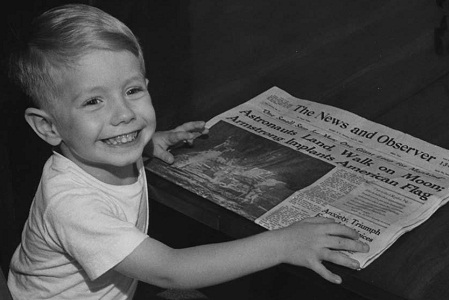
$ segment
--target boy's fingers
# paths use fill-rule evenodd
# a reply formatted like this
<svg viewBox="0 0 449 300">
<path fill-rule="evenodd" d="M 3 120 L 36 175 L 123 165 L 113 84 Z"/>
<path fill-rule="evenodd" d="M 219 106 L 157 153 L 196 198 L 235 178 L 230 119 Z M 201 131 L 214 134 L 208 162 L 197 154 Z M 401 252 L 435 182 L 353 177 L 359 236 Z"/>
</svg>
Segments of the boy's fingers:
<svg viewBox="0 0 449 300">
<path fill-rule="evenodd" d="M 332 224 L 328 224 L 328 229 L 327 227 L 328 233 L 329 235 L 340 236 L 350 238 L 356 240 L 360 237 L 359 236 L 358 232 L 351 228 L 347 227 L 347 226 L 336 223 Z"/>
<path fill-rule="evenodd" d="M 159 148 L 155 149 L 155 156 L 161 160 L 169 164 L 173 163 L 174 161 L 174 156 L 169 152 L 163 149 L 158 147 Z"/>
<path fill-rule="evenodd" d="M 335 274 L 328 270 L 325 266 L 320 263 L 317 264 L 313 266 L 312 267 L 313 271 L 314 271 L 325 279 L 333 283 L 340 284 L 342 281 L 341 277 Z"/>
<path fill-rule="evenodd" d="M 188 122 L 186 123 L 185 123 L 173 129 L 172 131 L 188 131 L 194 129 L 195 129 L 195 123 L 197 122 Z"/>
<path fill-rule="evenodd" d="M 193 122 L 188 122 L 181 125 L 172 130 L 174 131 L 193 131 L 203 129 L 205 125 L 205 122 L 203 121 L 191 121 Z"/>
<path fill-rule="evenodd" d="M 326 261 L 332 262 L 332 263 L 336 264 L 353 269 L 355 269 L 355 270 L 360 268 L 360 263 L 356 260 L 351 258 L 347 255 L 341 252 L 337 251 L 330 251 L 328 255 L 327 256 Z"/>
<path fill-rule="evenodd" d="M 170 145 L 174 145 L 180 142 L 189 141 L 194 139 L 200 135 L 200 133 L 194 132 L 193 133 L 189 132 L 182 131 L 178 131 L 176 132 L 171 132 L 168 136 L 168 142 Z"/>
<path fill-rule="evenodd" d="M 180 142 L 188 142 L 186 143 L 192 144 L 194 139 L 195 139 L 204 134 L 207 134 L 208 130 L 202 130 L 201 132 L 199 131 L 172 131 L 168 136 L 168 142 L 169 144 L 174 145 Z"/>
<path fill-rule="evenodd" d="M 368 252 L 370 247 L 366 244 L 360 241 L 347 238 L 339 237 L 335 236 L 337 237 L 329 238 L 327 248 L 339 250 L 343 250 L 361 252 Z"/>
</svg>

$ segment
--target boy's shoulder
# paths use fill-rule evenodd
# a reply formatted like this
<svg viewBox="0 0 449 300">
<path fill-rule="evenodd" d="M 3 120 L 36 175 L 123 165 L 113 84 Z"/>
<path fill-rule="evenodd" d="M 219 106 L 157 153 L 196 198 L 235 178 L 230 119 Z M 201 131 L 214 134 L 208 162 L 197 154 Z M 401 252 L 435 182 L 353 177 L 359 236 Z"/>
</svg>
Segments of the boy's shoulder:
<svg viewBox="0 0 449 300">
<path fill-rule="evenodd" d="M 50 194 L 46 196 L 51 196 L 54 194 L 59 194 L 72 191 L 72 192 L 81 193 L 85 189 L 91 190 L 91 189 L 95 190 L 92 186 L 92 177 L 86 172 L 80 168 L 74 163 L 60 154 L 55 152 L 47 161 L 44 166 L 42 174 L 41 183 L 43 186 L 45 192 Z"/>
<path fill-rule="evenodd" d="M 105 188 L 101 186 L 101 184 L 94 180 L 92 176 L 80 168 L 74 163 L 58 153 L 54 153 L 47 161 L 44 166 L 40 186 L 35 198 L 42 210 L 47 211 L 59 211 L 59 213 L 65 212 L 69 214 L 73 213 L 77 210 L 81 210 L 85 209 L 86 205 L 94 205 L 100 203 L 104 203 L 104 192 Z"/>
<path fill-rule="evenodd" d="M 139 183 L 131 186 L 116 186 L 103 183 L 86 172 L 73 162 L 60 154 L 55 152 L 47 161 L 44 167 L 38 194 L 41 199 L 37 199 L 41 204 L 45 210 L 57 211 L 59 213 L 71 213 L 75 210 L 82 210 L 87 208 L 104 210 L 105 209 L 116 211 L 121 204 L 123 199 L 127 199 L 144 191 L 146 182 L 143 166 L 141 171 L 143 175 L 139 179 Z"/>
</svg>

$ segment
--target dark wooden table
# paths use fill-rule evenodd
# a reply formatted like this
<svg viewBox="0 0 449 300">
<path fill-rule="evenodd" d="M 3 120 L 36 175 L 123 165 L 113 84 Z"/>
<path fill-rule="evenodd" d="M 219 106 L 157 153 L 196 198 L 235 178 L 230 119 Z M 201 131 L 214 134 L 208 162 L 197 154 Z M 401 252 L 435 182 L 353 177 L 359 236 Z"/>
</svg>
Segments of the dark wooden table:
<svg viewBox="0 0 449 300">
<path fill-rule="evenodd" d="M 431 218 L 417 228 L 399 238 L 390 248 L 371 264 L 361 271 L 354 271 L 334 265 L 328 266 L 343 277 L 343 287 L 363 296 L 368 299 L 384 300 L 389 299 L 412 299 L 433 300 L 449 299 L 449 286 L 446 281 L 449 276 L 449 206 L 443 206 Z M 409 134 L 445 148 L 449 148 L 449 119 L 446 114 L 449 112 L 448 79 L 444 77 L 422 91 L 390 108 L 372 120 Z M 152 199 L 157 201 L 234 238 L 239 238 L 261 232 L 262 228 L 245 218 L 194 194 L 149 172 L 148 179 Z M 311 276 L 310 271 L 299 267 L 286 266 L 286 268 L 300 276 Z"/>
</svg>

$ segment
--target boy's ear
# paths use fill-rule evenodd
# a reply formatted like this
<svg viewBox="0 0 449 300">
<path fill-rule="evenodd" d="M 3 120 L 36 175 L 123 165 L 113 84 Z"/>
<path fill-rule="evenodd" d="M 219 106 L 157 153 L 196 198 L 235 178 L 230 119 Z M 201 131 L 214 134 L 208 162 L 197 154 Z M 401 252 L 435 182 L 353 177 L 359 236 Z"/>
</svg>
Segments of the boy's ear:
<svg viewBox="0 0 449 300">
<path fill-rule="evenodd" d="M 34 108 L 27 108 L 25 111 L 25 118 L 28 123 L 40 138 L 41 138 L 52 146 L 56 146 L 60 144 L 62 140 L 58 132 L 50 115 L 44 111 L 40 109 Z"/>
</svg>

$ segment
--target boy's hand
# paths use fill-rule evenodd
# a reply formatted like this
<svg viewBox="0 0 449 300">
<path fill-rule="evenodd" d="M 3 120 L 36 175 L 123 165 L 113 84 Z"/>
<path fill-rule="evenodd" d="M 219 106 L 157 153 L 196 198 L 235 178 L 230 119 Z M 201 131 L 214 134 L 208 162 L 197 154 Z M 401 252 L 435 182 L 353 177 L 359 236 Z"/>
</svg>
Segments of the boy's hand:
<svg viewBox="0 0 449 300">
<path fill-rule="evenodd" d="M 146 147 L 145 151 L 148 154 L 160 159 L 165 162 L 170 164 L 173 163 L 174 159 L 173 155 L 169 152 L 169 148 L 180 144 L 192 144 L 194 139 L 204 134 L 208 134 L 208 130 L 205 126 L 205 121 L 191 121 L 183 124 L 171 130 L 167 131 L 163 131 L 155 132 L 149 146 Z"/>
<path fill-rule="evenodd" d="M 356 231 L 346 226 L 338 224 L 334 220 L 327 218 L 318 217 L 314 218 L 308 218 L 280 230 L 285 232 L 284 239 L 286 263 L 308 267 L 320 275 L 327 280 L 336 283 L 341 283 L 341 277 L 328 270 L 321 262 L 327 261 L 353 269 L 358 269 L 360 266 L 359 262 L 351 258 L 338 250 L 346 250 L 358 252 L 369 252 L 369 246 L 358 240 L 359 236 Z"/>
</svg>

